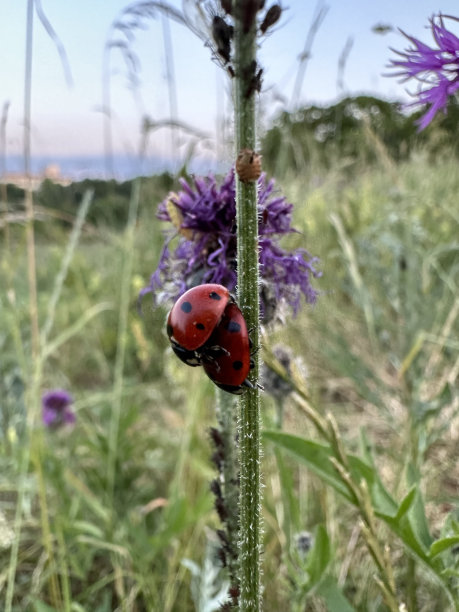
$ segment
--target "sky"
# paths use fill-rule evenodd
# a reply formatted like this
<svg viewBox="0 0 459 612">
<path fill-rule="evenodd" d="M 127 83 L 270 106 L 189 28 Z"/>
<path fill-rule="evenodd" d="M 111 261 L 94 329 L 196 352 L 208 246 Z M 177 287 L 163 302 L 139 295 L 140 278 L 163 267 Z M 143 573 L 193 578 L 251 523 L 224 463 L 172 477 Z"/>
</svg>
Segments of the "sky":
<svg viewBox="0 0 459 612">
<path fill-rule="evenodd" d="M 31 155 L 55 156 L 102 155 L 104 151 L 103 76 L 108 57 L 112 118 L 112 146 L 114 153 L 136 154 L 141 146 L 142 118 L 147 117 L 154 122 L 166 121 L 172 116 L 195 130 L 209 135 L 210 139 L 199 145 L 202 155 L 214 155 L 223 134 L 222 121 L 231 117 L 229 76 L 211 60 L 211 53 L 202 40 L 181 24 L 171 21 L 166 23 L 160 14 L 142 21 L 143 28 L 135 30 L 130 49 L 138 60 L 138 84 L 133 89 L 120 50 L 114 47 L 108 56 L 106 46 L 109 40 L 126 40 L 112 24 L 126 22 L 125 8 L 141 3 L 122 0 L 40 0 L 39 4 L 65 50 L 72 82 L 68 82 L 56 45 L 35 13 L 33 28 Z M 320 7 L 325 9 L 324 18 L 316 33 L 297 104 L 332 103 L 341 95 L 372 94 L 391 100 L 407 100 L 406 85 L 386 76 L 388 60 L 395 55 L 389 48 L 403 49 L 408 44 L 397 28 L 431 43 L 428 18 L 436 13 L 457 14 L 457 0 L 328 0 L 308 2 L 304 0 L 281 0 L 285 8 L 280 22 L 260 43 L 259 60 L 264 70 L 263 90 L 260 99 L 260 130 L 267 126 L 272 118 L 283 109 L 291 109 L 295 78 L 311 24 Z M 8 103 L 6 150 L 8 156 L 21 153 L 23 142 L 27 0 L 0 0 L 0 110 Z M 183 157 L 189 139 L 183 129 L 172 139 L 169 130 L 162 128 L 149 133 L 147 155 L 171 156 L 177 150 Z M 338 62 L 348 42 L 352 41 L 341 86 L 337 85 Z M 167 74 L 172 67 L 175 76 L 176 100 L 171 113 Z M 164 32 L 170 32 L 172 53 L 166 63 Z M 392 26 L 393 30 L 384 35 L 374 33 L 371 28 L 378 24 Z M 170 4 L 181 9 L 181 0 L 171 0 Z"/>
</svg>

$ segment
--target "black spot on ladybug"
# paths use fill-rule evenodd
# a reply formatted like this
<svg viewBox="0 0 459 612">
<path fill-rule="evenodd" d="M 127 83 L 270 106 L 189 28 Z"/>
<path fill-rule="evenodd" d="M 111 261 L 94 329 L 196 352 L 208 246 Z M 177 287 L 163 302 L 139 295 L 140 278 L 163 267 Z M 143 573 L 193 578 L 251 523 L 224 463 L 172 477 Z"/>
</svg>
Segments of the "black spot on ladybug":
<svg viewBox="0 0 459 612">
<path fill-rule="evenodd" d="M 212 299 L 218 301 L 222 298 L 221 297 L 217 292 L 212 291 L 209 295 L 210 299 Z"/>
<path fill-rule="evenodd" d="M 227 330 L 231 333 L 237 333 L 241 331 L 241 327 L 240 324 L 235 321 L 230 321 L 227 326 Z"/>
<path fill-rule="evenodd" d="M 182 303 L 180 308 L 183 312 L 187 313 L 191 312 L 192 308 L 192 306 L 190 302 L 186 301 Z"/>
<path fill-rule="evenodd" d="M 196 323 L 196 328 L 200 330 L 204 330 L 205 328 L 204 324 L 200 323 Z"/>
<path fill-rule="evenodd" d="M 237 360 L 238 361 L 234 361 L 232 364 L 233 369 L 239 371 L 237 370 L 241 370 L 243 366 L 243 363 L 241 361 Z"/>
<path fill-rule="evenodd" d="M 169 324 L 167 324 L 167 334 L 170 339 L 173 335 L 173 329 L 171 325 Z"/>
</svg>

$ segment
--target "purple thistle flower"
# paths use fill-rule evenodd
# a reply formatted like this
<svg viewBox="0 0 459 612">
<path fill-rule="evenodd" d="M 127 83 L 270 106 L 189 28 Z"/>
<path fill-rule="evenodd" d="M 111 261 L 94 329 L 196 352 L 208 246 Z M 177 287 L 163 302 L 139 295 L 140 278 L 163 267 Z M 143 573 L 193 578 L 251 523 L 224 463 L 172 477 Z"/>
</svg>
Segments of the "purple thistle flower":
<svg viewBox="0 0 459 612">
<path fill-rule="evenodd" d="M 185 179 L 180 179 L 182 190 L 177 194 L 172 192 L 158 207 L 158 218 L 171 223 L 175 228 L 166 241 L 156 271 L 152 274 L 149 285 L 140 292 L 141 299 L 146 293 L 154 293 L 159 303 L 169 300 L 175 300 L 190 287 L 205 283 L 221 283 L 231 291 L 235 288 L 237 280 L 237 262 L 235 180 L 234 170 L 230 170 L 219 187 L 214 176 L 194 179 L 194 185 L 190 185 Z M 288 303 L 296 314 L 299 310 L 302 294 L 307 303 L 315 303 L 318 292 L 311 286 L 311 278 L 321 276 L 314 266 L 318 260 L 302 248 L 289 253 L 280 247 L 279 240 L 281 236 L 295 232 L 291 225 L 293 205 L 286 202 L 285 198 L 276 194 L 274 179 L 268 181 L 263 173 L 258 182 L 259 233 L 261 290 L 261 305 L 264 318 L 271 320 L 275 307 L 282 301 Z M 178 235 L 178 244 L 172 253 L 170 247 L 171 240 Z"/>
<path fill-rule="evenodd" d="M 400 32 L 413 44 L 403 52 L 392 50 L 404 59 L 400 60 L 391 60 L 390 67 L 400 69 L 391 76 L 401 76 L 405 81 L 413 78 L 421 83 L 420 91 L 416 94 L 417 100 L 408 106 L 429 105 L 427 112 L 418 120 L 419 130 L 425 129 L 440 109 L 446 112 L 448 98 L 456 93 L 459 88 L 459 39 L 445 27 L 441 13 L 435 21 L 435 16 L 429 20 L 433 37 L 437 47 L 431 47 L 402 31 Z M 448 17 L 457 21 L 456 17 Z"/>
<path fill-rule="evenodd" d="M 48 427 L 54 429 L 66 424 L 73 424 L 76 419 L 75 415 L 70 407 L 73 402 L 73 398 L 67 391 L 60 389 L 56 389 L 43 394 L 42 399 L 42 413 L 43 423 Z"/>
</svg>

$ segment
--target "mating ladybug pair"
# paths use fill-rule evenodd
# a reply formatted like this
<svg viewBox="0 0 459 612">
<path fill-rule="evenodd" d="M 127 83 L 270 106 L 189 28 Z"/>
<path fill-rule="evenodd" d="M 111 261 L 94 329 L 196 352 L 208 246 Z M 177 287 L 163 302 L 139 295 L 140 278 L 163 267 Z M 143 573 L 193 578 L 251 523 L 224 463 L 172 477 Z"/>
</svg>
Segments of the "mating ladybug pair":
<svg viewBox="0 0 459 612">
<path fill-rule="evenodd" d="M 180 297 L 171 309 L 167 319 L 167 333 L 175 354 L 188 365 L 193 366 L 202 365 L 207 375 L 217 386 L 230 393 L 241 394 L 245 387 L 254 387 L 246 378 L 253 364 L 250 351 L 250 341 L 246 323 L 241 311 L 226 287 L 218 284 L 205 284 L 191 288 Z"/>
</svg>

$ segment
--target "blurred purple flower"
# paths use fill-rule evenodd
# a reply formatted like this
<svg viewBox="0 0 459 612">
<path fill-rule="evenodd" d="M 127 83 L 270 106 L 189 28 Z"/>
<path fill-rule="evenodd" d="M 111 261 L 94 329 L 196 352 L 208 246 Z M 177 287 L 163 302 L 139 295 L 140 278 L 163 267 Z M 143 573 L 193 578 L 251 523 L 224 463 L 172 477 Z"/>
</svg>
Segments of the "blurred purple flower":
<svg viewBox="0 0 459 612">
<path fill-rule="evenodd" d="M 420 91 L 416 93 L 417 100 L 409 105 L 430 105 L 427 111 L 417 122 L 420 130 L 424 129 L 432 120 L 437 112 L 442 109 L 445 113 L 448 100 L 459 88 L 459 39 L 444 26 L 443 16 L 457 21 L 456 17 L 438 15 L 429 20 L 433 37 L 437 47 L 430 47 L 402 31 L 400 32 L 413 44 L 403 52 L 392 50 L 404 59 L 391 60 L 390 67 L 400 69 L 391 76 L 401 76 L 406 81 L 413 78 L 421 83 Z"/>
<path fill-rule="evenodd" d="M 158 303 L 176 299 L 190 287 L 205 283 L 221 283 L 231 291 L 235 288 L 237 280 L 237 263 L 235 183 L 234 170 L 230 170 L 219 187 L 214 176 L 194 179 L 194 185 L 190 185 L 186 180 L 180 179 L 182 190 L 177 194 L 172 192 L 158 207 L 158 218 L 171 223 L 175 228 L 166 241 L 156 271 L 152 274 L 149 285 L 140 292 L 141 299 L 146 293 L 154 293 Z M 292 252 L 284 251 L 279 244 L 279 239 L 282 235 L 296 232 L 291 226 L 292 205 L 274 192 L 275 184 L 273 179 L 268 181 L 263 173 L 258 182 L 259 235 L 261 290 L 261 305 L 265 318 L 271 319 L 276 306 L 282 300 L 288 303 L 296 314 L 299 308 L 302 294 L 307 303 L 315 303 L 318 292 L 311 286 L 311 277 L 321 276 L 315 268 L 318 259 L 312 256 L 304 249 L 297 249 Z M 179 239 L 174 251 L 170 251 L 170 242 L 178 234 Z"/>
<path fill-rule="evenodd" d="M 50 428 L 56 428 L 66 424 L 73 424 L 76 419 L 74 414 L 70 407 L 73 402 L 73 397 L 66 391 L 61 389 L 57 389 L 45 393 L 42 397 L 42 416 L 44 424 Z"/>
</svg>

